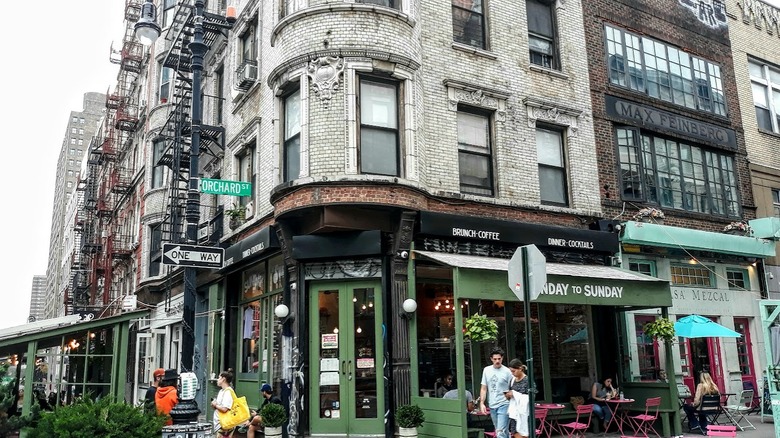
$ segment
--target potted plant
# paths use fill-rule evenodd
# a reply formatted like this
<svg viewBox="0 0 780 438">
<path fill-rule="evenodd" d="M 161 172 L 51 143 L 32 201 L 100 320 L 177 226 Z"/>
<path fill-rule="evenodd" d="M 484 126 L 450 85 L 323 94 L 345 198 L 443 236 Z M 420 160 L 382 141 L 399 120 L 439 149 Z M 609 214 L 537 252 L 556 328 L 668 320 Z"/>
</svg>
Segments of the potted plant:
<svg viewBox="0 0 780 438">
<path fill-rule="evenodd" d="M 732 222 L 725 226 L 723 230 L 724 233 L 748 236 L 752 234 L 752 229 L 746 220 Z"/>
<path fill-rule="evenodd" d="M 498 337 L 498 324 L 493 320 L 484 315 L 477 313 L 467 318 L 465 322 L 464 336 L 474 342 L 495 341 Z"/>
<path fill-rule="evenodd" d="M 660 340 L 664 342 L 670 342 L 674 340 L 675 336 L 674 324 L 667 318 L 662 317 L 644 325 L 643 332 L 657 340 Z"/>
<path fill-rule="evenodd" d="M 232 208 L 225 210 L 225 215 L 230 219 L 228 224 L 231 229 L 235 229 L 239 227 L 243 222 L 246 218 L 246 207 L 241 205 L 233 204 Z"/>
<path fill-rule="evenodd" d="M 262 424 L 264 427 L 264 433 L 266 438 L 278 437 L 282 435 L 282 426 L 287 422 L 287 415 L 285 409 L 282 405 L 275 403 L 269 403 L 262 407 L 260 413 Z"/>
<path fill-rule="evenodd" d="M 663 224 L 664 219 L 665 215 L 662 210 L 656 208 L 650 207 L 639 209 L 639 211 L 633 216 L 633 220 L 640 222 L 653 222 L 657 224 Z"/>
<path fill-rule="evenodd" d="M 399 429 L 399 436 L 406 437 L 417 437 L 417 428 L 423 424 L 425 420 L 424 411 L 417 405 L 400 405 L 395 412 L 395 419 Z"/>
</svg>

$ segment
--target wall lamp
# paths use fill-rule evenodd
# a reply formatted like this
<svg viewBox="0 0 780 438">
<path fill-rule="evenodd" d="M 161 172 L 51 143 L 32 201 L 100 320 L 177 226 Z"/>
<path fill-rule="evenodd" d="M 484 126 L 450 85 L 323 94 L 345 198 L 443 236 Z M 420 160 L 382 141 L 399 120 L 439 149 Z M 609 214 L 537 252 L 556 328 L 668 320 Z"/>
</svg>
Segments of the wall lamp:
<svg viewBox="0 0 780 438">
<path fill-rule="evenodd" d="M 409 298 L 402 302 L 402 311 L 399 315 L 402 319 L 410 319 L 417 308 L 417 303 L 413 298 Z"/>
<path fill-rule="evenodd" d="M 281 322 L 285 322 L 289 319 L 293 317 L 290 313 L 290 310 L 288 306 L 284 304 L 280 304 L 275 307 L 274 312 L 275 316 L 280 319 L 284 321 Z"/>
</svg>

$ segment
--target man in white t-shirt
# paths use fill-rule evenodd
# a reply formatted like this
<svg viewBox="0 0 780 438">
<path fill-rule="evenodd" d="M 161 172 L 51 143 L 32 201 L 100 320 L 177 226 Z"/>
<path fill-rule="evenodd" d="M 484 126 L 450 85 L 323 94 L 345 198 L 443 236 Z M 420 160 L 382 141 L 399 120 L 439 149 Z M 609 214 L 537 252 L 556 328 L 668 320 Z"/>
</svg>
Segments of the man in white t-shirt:
<svg viewBox="0 0 780 438">
<path fill-rule="evenodd" d="M 491 365 L 486 366 L 483 370 L 481 384 L 479 408 L 482 413 L 486 411 L 485 401 L 487 396 L 488 398 L 491 418 L 495 428 L 496 434 L 496 438 L 508 438 L 508 425 L 509 421 L 508 410 L 509 402 L 504 395 L 505 391 L 509 391 L 513 377 L 510 369 L 502 364 L 504 355 L 504 351 L 500 348 L 496 348 L 491 351 L 490 355 Z"/>
</svg>

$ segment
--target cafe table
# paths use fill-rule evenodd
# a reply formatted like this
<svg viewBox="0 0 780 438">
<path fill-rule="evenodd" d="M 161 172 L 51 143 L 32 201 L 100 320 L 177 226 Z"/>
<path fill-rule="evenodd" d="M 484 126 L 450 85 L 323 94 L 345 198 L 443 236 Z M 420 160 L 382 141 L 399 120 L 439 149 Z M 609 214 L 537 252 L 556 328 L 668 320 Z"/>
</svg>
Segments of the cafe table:
<svg viewBox="0 0 780 438">
<path fill-rule="evenodd" d="M 545 425 L 546 436 L 550 438 L 553 431 L 562 435 L 563 435 L 558 426 L 558 419 L 565 407 L 565 405 L 557 403 L 535 403 L 535 407 L 538 408 L 547 409 L 548 413 L 544 421 Z"/>
<path fill-rule="evenodd" d="M 622 436 L 626 434 L 623 429 L 624 424 L 630 426 L 630 422 L 627 419 L 627 413 L 626 409 L 629 404 L 633 403 L 636 399 L 624 398 L 614 398 L 606 400 L 608 407 L 612 413 L 612 416 L 609 422 L 605 427 L 605 435 L 612 424 L 616 424 Z"/>
</svg>

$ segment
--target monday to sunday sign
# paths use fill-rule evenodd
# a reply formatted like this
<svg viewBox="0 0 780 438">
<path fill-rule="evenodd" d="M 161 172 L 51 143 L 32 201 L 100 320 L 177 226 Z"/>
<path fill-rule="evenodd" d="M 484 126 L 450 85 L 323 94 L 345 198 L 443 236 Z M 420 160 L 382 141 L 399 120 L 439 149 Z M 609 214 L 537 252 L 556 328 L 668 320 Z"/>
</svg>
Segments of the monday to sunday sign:
<svg viewBox="0 0 780 438">
<path fill-rule="evenodd" d="M 251 190 L 252 186 L 250 182 L 224 180 L 201 178 L 200 181 L 200 192 L 210 194 L 224 195 L 241 196 L 251 196 Z"/>
</svg>

